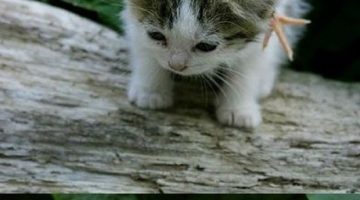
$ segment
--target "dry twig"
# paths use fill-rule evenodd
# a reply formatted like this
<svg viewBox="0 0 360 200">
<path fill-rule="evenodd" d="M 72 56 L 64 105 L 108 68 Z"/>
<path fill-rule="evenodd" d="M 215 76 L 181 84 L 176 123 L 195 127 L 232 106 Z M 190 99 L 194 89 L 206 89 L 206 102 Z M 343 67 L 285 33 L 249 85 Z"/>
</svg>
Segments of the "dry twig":
<svg viewBox="0 0 360 200">
<path fill-rule="evenodd" d="M 283 26 L 286 25 L 305 25 L 311 23 L 311 21 L 303 19 L 290 18 L 290 17 L 274 14 L 274 15 L 270 22 L 270 28 L 268 32 L 266 33 L 263 44 L 263 49 L 267 49 L 265 48 L 267 47 L 273 32 L 275 32 L 280 41 L 281 44 L 288 56 L 291 61 L 293 60 L 293 54 L 294 54 L 292 49 L 284 32 Z"/>
</svg>

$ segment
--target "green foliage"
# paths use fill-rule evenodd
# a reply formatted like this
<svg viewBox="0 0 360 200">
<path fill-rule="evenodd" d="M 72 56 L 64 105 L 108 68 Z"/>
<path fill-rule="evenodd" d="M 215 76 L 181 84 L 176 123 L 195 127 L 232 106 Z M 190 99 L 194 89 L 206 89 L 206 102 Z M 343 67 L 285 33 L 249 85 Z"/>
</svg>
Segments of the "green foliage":
<svg viewBox="0 0 360 200">
<path fill-rule="evenodd" d="M 95 12 L 98 13 L 100 19 L 102 23 L 108 25 L 108 26 L 117 30 L 120 30 L 119 14 L 122 8 L 122 1 L 110 0 L 63 0 L 69 3 L 71 3 L 75 6 L 81 7 Z"/>
<path fill-rule="evenodd" d="M 335 194 L 310 194 L 312 195 L 307 195 L 308 199 L 309 200 L 360 200 L 360 195 L 354 194 L 337 195 Z"/>
<path fill-rule="evenodd" d="M 46 3 L 69 10 L 83 16 L 91 19 L 97 22 L 105 25 L 117 31 L 121 32 L 120 14 L 119 14 L 123 7 L 123 0 L 37 0 Z"/>
</svg>

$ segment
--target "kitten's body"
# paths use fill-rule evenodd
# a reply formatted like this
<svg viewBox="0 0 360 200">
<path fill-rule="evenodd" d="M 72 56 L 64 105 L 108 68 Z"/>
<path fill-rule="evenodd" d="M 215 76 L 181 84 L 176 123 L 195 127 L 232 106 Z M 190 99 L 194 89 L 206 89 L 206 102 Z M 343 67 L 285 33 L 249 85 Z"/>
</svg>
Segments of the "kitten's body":
<svg viewBox="0 0 360 200">
<path fill-rule="evenodd" d="M 126 29 L 131 51 L 131 63 L 133 70 L 128 92 L 129 100 L 141 108 L 159 109 L 171 106 L 173 102 L 173 81 L 170 76 L 171 72 L 186 76 L 195 75 L 211 75 L 221 66 L 226 72 L 224 83 L 220 97 L 216 102 L 217 110 L 217 117 L 220 122 L 227 125 L 242 127 L 255 127 L 261 123 L 261 114 L 258 100 L 270 94 L 273 88 L 279 66 L 286 58 L 276 38 L 272 38 L 266 51 L 262 50 L 261 43 L 274 7 L 277 13 L 284 14 L 294 17 L 300 17 L 305 11 L 305 4 L 300 0 L 184 0 L 128 0 L 127 8 L 123 14 L 126 25 Z M 288 28 L 287 33 L 292 43 L 296 42 L 297 32 Z"/>
</svg>

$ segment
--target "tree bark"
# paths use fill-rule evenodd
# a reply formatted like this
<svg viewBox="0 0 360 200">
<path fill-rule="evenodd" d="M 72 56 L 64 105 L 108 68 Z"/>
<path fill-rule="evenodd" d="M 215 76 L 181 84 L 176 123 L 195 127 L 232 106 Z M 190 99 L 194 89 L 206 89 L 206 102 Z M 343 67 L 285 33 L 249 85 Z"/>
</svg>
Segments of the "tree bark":
<svg viewBox="0 0 360 200">
<path fill-rule="evenodd" d="M 220 192 L 271 192 L 360 192 L 360 84 L 349 84 L 326 80 L 317 76 L 284 70 L 273 94 L 263 102 L 264 123 L 253 132 L 221 126 L 217 123 L 211 108 L 211 91 L 201 92 L 201 87 L 193 80 L 178 81 L 177 86 L 177 95 L 175 108 L 163 111 L 141 110 L 128 103 L 126 96 L 126 85 L 129 79 L 128 56 L 124 38 L 112 31 L 68 12 L 32 1 L 18 0 L 0 0 L 0 192 L 166 192 Z"/>
</svg>

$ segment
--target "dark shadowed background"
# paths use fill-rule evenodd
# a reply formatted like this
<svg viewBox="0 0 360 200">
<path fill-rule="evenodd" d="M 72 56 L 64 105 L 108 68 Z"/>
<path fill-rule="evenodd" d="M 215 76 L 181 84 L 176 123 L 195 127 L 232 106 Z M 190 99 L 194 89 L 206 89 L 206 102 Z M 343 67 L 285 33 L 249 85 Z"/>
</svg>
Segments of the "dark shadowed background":
<svg viewBox="0 0 360 200">
<path fill-rule="evenodd" d="M 309 71 L 323 76 L 327 78 L 335 79 L 350 82 L 360 82 L 360 76 L 360 0 L 348 0 L 344 1 L 332 0 L 308 0 L 313 7 L 307 18 L 311 19 L 313 23 L 309 25 L 305 36 L 298 47 L 295 61 L 289 66 L 294 69 L 301 71 Z M 71 11 L 105 25 L 117 31 L 121 32 L 121 25 L 118 15 L 122 7 L 122 0 L 39 0 Z"/>
</svg>

